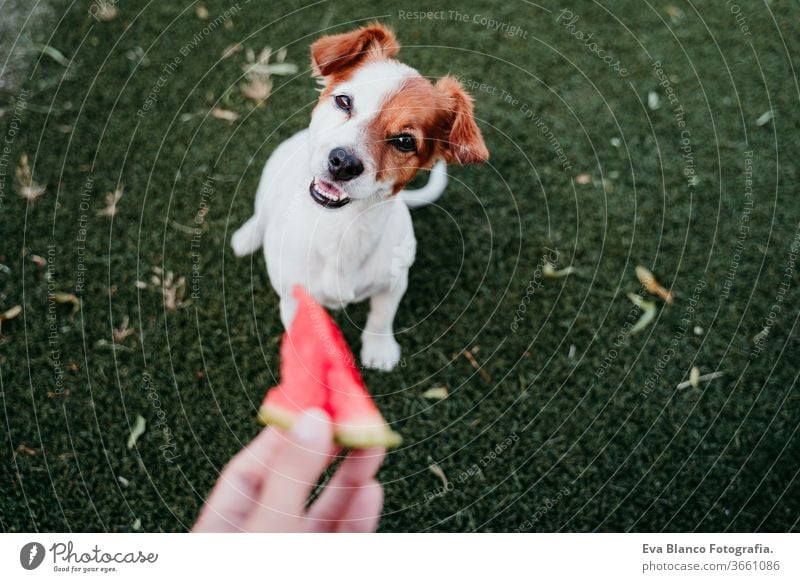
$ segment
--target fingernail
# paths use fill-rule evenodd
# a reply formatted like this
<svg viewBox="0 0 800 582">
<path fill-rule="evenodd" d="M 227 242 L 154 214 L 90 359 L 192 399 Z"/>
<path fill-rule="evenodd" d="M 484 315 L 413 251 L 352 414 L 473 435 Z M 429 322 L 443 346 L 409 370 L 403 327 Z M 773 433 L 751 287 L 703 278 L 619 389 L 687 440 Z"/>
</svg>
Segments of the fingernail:
<svg viewBox="0 0 800 582">
<path fill-rule="evenodd" d="M 329 423 L 329 417 L 323 410 L 316 408 L 312 408 L 305 411 L 292 428 L 292 433 L 299 439 L 303 441 L 310 442 L 317 440 L 327 432 Z"/>
</svg>

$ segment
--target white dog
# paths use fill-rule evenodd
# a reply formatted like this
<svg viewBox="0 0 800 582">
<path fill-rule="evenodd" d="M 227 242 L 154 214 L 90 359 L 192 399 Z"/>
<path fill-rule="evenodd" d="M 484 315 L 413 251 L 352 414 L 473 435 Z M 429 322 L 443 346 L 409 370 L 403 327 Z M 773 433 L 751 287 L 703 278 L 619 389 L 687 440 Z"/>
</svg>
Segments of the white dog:
<svg viewBox="0 0 800 582">
<path fill-rule="evenodd" d="M 256 197 L 254 215 L 233 235 L 232 246 L 237 257 L 250 254 L 263 245 L 270 281 L 280 297 L 280 313 L 284 327 L 289 328 L 297 306 L 291 290 L 298 283 L 323 305 L 335 309 L 370 297 L 370 311 L 362 336 L 362 365 L 389 370 L 400 361 L 400 348 L 393 335 L 393 321 L 408 281 L 408 270 L 415 259 L 416 245 L 409 208 L 434 202 L 442 193 L 447 181 L 445 163 L 473 163 L 485 161 L 489 155 L 473 116 L 472 100 L 455 78 L 445 77 L 433 84 L 411 68 L 393 59 L 400 49 L 392 32 L 377 23 L 349 33 L 322 37 L 311 46 L 313 69 L 324 85 L 309 127 L 282 143 L 272 154 L 263 170 Z M 428 184 L 420 190 L 402 191 L 421 168 L 432 169 Z"/>
</svg>

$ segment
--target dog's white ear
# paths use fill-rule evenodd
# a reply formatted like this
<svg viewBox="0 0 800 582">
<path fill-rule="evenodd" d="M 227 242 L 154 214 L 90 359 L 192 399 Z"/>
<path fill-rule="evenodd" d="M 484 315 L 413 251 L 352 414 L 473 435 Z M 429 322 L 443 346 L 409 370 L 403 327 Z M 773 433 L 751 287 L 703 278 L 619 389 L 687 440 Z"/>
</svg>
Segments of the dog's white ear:
<svg viewBox="0 0 800 582">
<path fill-rule="evenodd" d="M 314 42 L 311 46 L 312 63 L 315 75 L 326 77 L 343 74 L 355 66 L 368 60 L 393 58 L 398 52 L 400 48 L 392 31 L 379 23 L 374 23 L 348 33 L 325 36 Z"/>
<path fill-rule="evenodd" d="M 443 156 L 447 163 L 468 164 L 485 162 L 489 157 L 489 153 L 484 141 L 480 130 L 474 120 L 474 110 L 473 99 L 464 89 L 458 80 L 450 76 L 445 76 L 434 85 L 444 95 L 445 113 L 448 117 L 449 135 L 444 146 Z"/>
</svg>

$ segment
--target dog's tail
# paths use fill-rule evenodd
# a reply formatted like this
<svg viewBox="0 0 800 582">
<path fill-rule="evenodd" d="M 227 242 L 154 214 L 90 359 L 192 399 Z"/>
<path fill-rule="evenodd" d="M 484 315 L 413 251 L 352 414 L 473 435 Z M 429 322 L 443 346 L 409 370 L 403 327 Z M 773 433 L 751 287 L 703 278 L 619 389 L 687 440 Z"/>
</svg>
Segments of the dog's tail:
<svg viewBox="0 0 800 582">
<path fill-rule="evenodd" d="M 404 201 L 409 208 L 413 209 L 428 205 L 434 202 L 441 196 L 444 191 L 448 181 L 446 165 L 443 161 L 438 161 L 433 167 L 430 172 L 429 180 L 425 186 L 416 190 L 404 190 L 399 193 L 400 199 Z"/>
<path fill-rule="evenodd" d="M 251 254 L 257 250 L 262 246 L 265 230 L 264 220 L 260 217 L 264 214 L 257 212 L 246 223 L 235 232 L 231 240 L 231 245 L 234 251 L 235 256 L 240 257 Z"/>
</svg>

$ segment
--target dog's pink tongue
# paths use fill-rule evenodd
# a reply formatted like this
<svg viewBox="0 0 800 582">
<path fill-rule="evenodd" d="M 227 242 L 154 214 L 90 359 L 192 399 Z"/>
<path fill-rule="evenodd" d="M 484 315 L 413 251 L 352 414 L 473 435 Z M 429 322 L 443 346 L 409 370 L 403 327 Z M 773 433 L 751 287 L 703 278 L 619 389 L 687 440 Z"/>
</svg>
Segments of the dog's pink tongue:
<svg viewBox="0 0 800 582">
<path fill-rule="evenodd" d="M 329 194 L 333 195 L 337 197 L 341 197 L 342 193 L 339 188 L 332 184 L 324 180 L 319 180 L 318 185 L 322 190 Z"/>
</svg>

